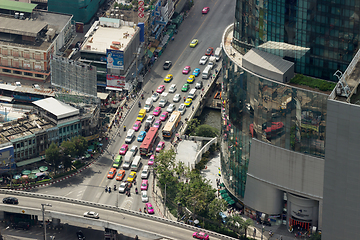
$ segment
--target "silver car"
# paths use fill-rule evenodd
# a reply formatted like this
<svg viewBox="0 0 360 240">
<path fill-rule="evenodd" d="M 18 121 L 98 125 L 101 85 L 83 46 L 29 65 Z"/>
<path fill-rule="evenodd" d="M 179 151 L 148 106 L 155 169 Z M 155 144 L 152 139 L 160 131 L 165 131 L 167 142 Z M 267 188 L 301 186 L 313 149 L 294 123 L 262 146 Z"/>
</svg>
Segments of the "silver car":
<svg viewBox="0 0 360 240">
<path fill-rule="evenodd" d="M 173 98 L 174 103 L 175 102 L 179 102 L 181 98 L 181 95 L 180 94 L 176 94 Z"/>
<path fill-rule="evenodd" d="M 179 108 L 178 109 L 178 110 L 181 114 L 182 115 L 185 113 L 186 109 L 186 105 L 184 104 L 180 104 Z"/>
<path fill-rule="evenodd" d="M 146 122 L 149 122 L 151 124 L 154 122 L 155 118 L 153 115 L 149 115 L 146 120 Z"/>
<path fill-rule="evenodd" d="M 174 104 L 170 104 L 166 110 L 167 112 L 172 113 L 175 109 L 175 105 Z"/>
<path fill-rule="evenodd" d="M 152 98 L 154 102 L 158 100 L 159 96 L 159 93 L 155 92 L 154 92 L 151 97 Z"/>
<path fill-rule="evenodd" d="M 176 84 L 172 84 L 169 89 L 170 94 L 171 93 L 174 93 L 177 89 Z"/>
<path fill-rule="evenodd" d="M 99 218 L 99 214 L 95 212 L 91 211 L 86 212 L 84 213 L 84 217 L 86 217 L 98 219 Z"/>
<path fill-rule="evenodd" d="M 119 188 L 119 193 L 124 193 L 126 188 L 127 188 L 127 183 L 126 182 L 122 182 L 119 187 L 118 190 Z"/>
</svg>

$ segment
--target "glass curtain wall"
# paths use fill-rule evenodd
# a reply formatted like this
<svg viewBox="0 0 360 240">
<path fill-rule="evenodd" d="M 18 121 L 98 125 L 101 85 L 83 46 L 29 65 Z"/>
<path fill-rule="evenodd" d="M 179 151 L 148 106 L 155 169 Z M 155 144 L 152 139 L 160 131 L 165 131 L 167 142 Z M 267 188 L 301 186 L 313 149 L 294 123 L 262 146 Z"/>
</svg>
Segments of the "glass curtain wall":
<svg viewBox="0 0 360 240">
<path fill-rule="evenodd" d="M 253 47 L 259 48 L 280 56 L 295 63 L 295 72 L 328 80 L 338 81 L 338 79 L 333 75 L 336 70 L 344 71 L 359 48 L 360 32 L 359 20 L 360 12 L 360 1 L 355 0 L 289 0 L 259 1 L 237 0 L 235 18 L 234 41 L 234 45 L 238 50 L 244 54 Z M 286 46 L 280 45 L 286 42 Z M 305 49 L 299 51 L 299 47 Z"/>
<path fill-rule="evenodd" d="M 232 192 L 240 199 L 244 197 L 251 142 L 252 137 L 260 140 L 278 147 L 319 157 L 324 157 L 325 148 L 324 144 L 325 136 L 326 102 L 328 95 L 299 88 L 273 81 L 260 78 L 242 69 L 223 53 L 223 65 L 224 75 L 222 89 L 223 102 L 222 117 L 222 156 L 221 160 L 223 177 Z"/>
</svg>

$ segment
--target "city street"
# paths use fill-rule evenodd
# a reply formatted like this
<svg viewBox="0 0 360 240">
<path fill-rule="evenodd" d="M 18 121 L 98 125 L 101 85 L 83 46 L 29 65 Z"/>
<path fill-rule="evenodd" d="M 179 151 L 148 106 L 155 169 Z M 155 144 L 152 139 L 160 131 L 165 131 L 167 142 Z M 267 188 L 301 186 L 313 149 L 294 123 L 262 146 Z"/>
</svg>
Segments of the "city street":
<svg viewBox="0 0 360 240">
<path fill-rule="evenodd" d="M 234 18 L 235 5 L 235 1 L 225 0 L 227 1 L 197 1 L 180 27 L 177 35 L 175 35 L 175 40 L 170 42 L 165 51 L 157 60 L 151 70 L 145 77 L 144 98 L 141 102 L 142 106 L 147 98 L 151 96 L 152 90 L 156 91 L 157 86 L 164 84 L 166 93 L 171 84 L 177 84 L 177 92 L 169 94 L 169 102 L 173 103 L 172 99 L 175 93 L 180 93 L 182 97 L 187 96 L 188 92 L 185 93 L 181 92 L 181 88 L 190 74 L 186 75 L 182 74 L 182 69 L 188 65 L 191 67 L 191 72 L 196 68 L 204 69 L 206 65 L 199 65 L 200 58 L 204 55 L 207 48 L 212 47 L 215 49 L 220 46 L 221 37 L 226 26 L 232 23 Z M 126 133 L 123 130 L 122 124 L 119 128 L 119 133 L 114 139 L 110 139 L 111 143 L 107 149 L 108 153 L 104 153 L 97 162 L 80 174 L 59 183 L 47 187 L 30 190 L 34 192 L 63 196 L 117 206 L 136 211 L 145 206 L 141 201 L 140 194 L 135 195 L 135 186 L 140 190 L 141 177 L 138 176 L 136 185 L 131 188 L 131 196 L 128 197 L 124 194 L 119 194 L 118 191 L 109 193 L 104 192 L 105 186 L 113 187 L 114 183 L 118 187 L 120 183 L 114 179 L 107 179 L 107 174 L 112 163 L 112 154 L 117 154 L 121 145 L 124 143 Z M 138 114 L 139 108 L 136 100 L 133 104 L 123 124 L 130 130 Z M 150 173 L 149 180 L 149 202 L 154 202 L 154 195 L 152 192 L 153 177 Z M 167 60 L 172 61 L 173 65 L 169 70 L 163 70 L 163 63 Z M 169 73 L 174 74 L 174 79 L 169 83 L 164 83 L 164 77 Z M 201 75 L 199 75 L 191 86 L 191 89 L 195 87 L 196 82 L 203 81 L 204 86 L 207 87 L 207 80 L 201 80 Z M 194 48 L 189 47 L 190 41 L 195 38 L 199 40 L 198 45 Z M 192 110 L 190 106 L 182 117 L 182 121 L 190 115 Z M 204 6 L 209 6 L 210 10 L 208 14 L 202 14 L 201 11 Z M 139 174 L 143 166 L 147 164 L 147 159 L 143 158 L 141 166 L 138 171 Z M 140 147 L 141 143 L 135 139 L 129 148 L 134 145 Z M 154 105 L 151 111 L 147 116 L 158 106 L 158 100 Z M 200 100 L 200 93 L 198 93 L 198 97 L 194 100 L 193 104 Z M 170 142 L 165 140 L 166 148 L 169 148 Z M 155 207 L 155 214 L 159 216 L 159 210 Z M 130 172 L 126 170 L 125 180 Z M 182 100 L 178 103 L 175 103 L 177 109 Z M 165 111 L 169 103 L 161 110 Z M 140 130 L 143 130 L 145 121 L 144 121 Z M 160 139 L 162 139 L 161 133 L 159 133 Z M 135 132 L 137 137 L 139 132 Z"/>
</svg>

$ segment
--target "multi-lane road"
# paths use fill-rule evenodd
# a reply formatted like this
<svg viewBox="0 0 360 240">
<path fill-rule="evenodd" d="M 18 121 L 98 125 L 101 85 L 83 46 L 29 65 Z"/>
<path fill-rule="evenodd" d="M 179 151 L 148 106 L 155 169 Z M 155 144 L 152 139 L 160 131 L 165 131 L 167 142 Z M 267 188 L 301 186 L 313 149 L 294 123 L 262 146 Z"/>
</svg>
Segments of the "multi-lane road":
<svg viewBox="0 0 360 240">
<path fill-rule="evenodd" d="M 187 96 L 188 92 L 185 93 L 181 92 L 181 88 L 190 74 L 186 75 L 182 74 L 182 69 L 187 65 L 191 66 L 191 71 L 196 68 L 200 68 L 202 72 L 206 65 L 199 65 L 200 58 L 204 55 L 207 48 L 212 47 L 215 49 L 220 46 L 221 38 L 225 27 L 234 22 L 235 4 L 235 0 L 200 0 L 195 2 L 187 17 L 183 22 L 175 36 L 175 39 L 169 43 L 164 53 L 158 58 L 150 72 L 146 76 L 143 89 L 144 91 L 144 100 L 141 100 L 142 106 L 147 98 L 151 96 L 152 90 L 156 91 L 157 87 L 162 84 L 166 87 L 165 93 L 171 84 L 177 84 L 177 92 L 169 94 L 169 100 L 171 104 L 174 94 L 179 93 L 183 96 Z M 112 205 L 136 211 L 144 207 L 144 203 L 142 203 L 140 194 L 136 195 L 134 186 L 132 189 L 130 198 L 117 192 L 106 193 L 104 190 L 105 186 L 121 185 L 114 179 L 107 179 L 107 174 L 112 164 L 112 153 L 117 154 L 121 145 L 124 143 L 125 135 L 121 125 L 120 130 L 121 136 L 116 136 L 108 148 L 109 153 L 104 154 L 97 162 L 80 174 L 62 182 L 46 187 L 32 190 L 40 193 L 63 196 L 78 199 Z M 129 129 L 135 121 L 140 109 L 136 103 L 132 108 L 124 121 L 124 125 Z M 172 61 L 173 65 L 169 70 L 163 70 L 163 63 L 167 60 Z M 174 78 L 171 83 L 164 83 L 163 79 L 169 73 L 173 74 Z M 190 48 L 189 44 L 194 37 L 200 41 L 195 48 Z M 207 80 L 202 80 L 200 74 L 191 86 L 191 89 L 195 87 L 196 82 L 201 81 L 207 86 Z M 206 6 L 210 7 L 209 14 L 202 14 L 201 9 Z M 188 117 L 192 111 L 190 106 L 182 117 L 182 119 Z M 137 185 L 139 191 L 141 179 L 139 175 L 142 167 L 138 170 Z M 153 202 L 154 198 L 151 187 L 149 193 L 149 202 Z M 135 139 L 129 148 L 134 145 L 140 146 L 142 144 Z M 142 159 L 142 166 L 147 165 L 147 159 Z M 150 185 L 151 186 L 153 177 L 149 175 Z M 199 93 L 193 104 L 199 101 Z M 126 170 L 125 181 L 130 171 Z M 183 100 L 175 104 L 177 108 Z M 159 215 L 158 211 L 155 207 L 155 215 Z M 153 106 L 158 107 L 158 100 Z M 169 141 L 165 141 L 166 145 L 170 145 Z M 140 132 L 144 128 L 144 121 Z M 169 103 L 162 110 L 164 111 Z"/>
</svg>

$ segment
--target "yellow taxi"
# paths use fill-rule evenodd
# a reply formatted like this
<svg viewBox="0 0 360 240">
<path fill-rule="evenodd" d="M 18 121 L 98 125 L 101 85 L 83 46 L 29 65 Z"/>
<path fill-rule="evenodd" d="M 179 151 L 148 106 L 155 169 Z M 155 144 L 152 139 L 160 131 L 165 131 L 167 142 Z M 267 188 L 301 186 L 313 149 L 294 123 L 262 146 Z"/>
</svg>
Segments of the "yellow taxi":
<svg viewBox="0 0 360 240">
<path fill-rule="evenodd" d="M 193 39 L 190 44 L 190 47 L 196 47 L 196 46 L 198 43 L 198 39 Z"/>
<path fill-rule="evenodd" d="M 127 179 L 127 183 L 128 182 L 132 183 L 133 182 L 135 178 L 137 173 L 134 171 L 132 171 Z"/>
<path fill-rule="evenodd" d="M 191 104 L 192 102 L 192 99 L 191 98 L 187 98 L 185 102 L 185 104 L 188 108 Z"/>
<path fill-rule="evenodd" d="M 189 83 L 193 83 L 195 79 L 195 75 L 190 75 L 187 79 L 188 84 Z"/>
<path fill-rule="evenodd" d="M 145 109 L 141 109 L 139 112 L 138 116 L 137 117 L 137 121 L 138 121 L 142 122 L 146 115 L 146 110 Z"/>
<path fill-rule="evenodd" d="M 164 82 L 169 82 L 173 79 L 173 75 L 171 74 L 167 74 L 165 78 L 164 77 Z"/>
</svg>

